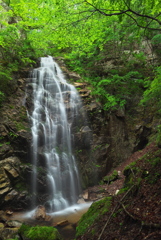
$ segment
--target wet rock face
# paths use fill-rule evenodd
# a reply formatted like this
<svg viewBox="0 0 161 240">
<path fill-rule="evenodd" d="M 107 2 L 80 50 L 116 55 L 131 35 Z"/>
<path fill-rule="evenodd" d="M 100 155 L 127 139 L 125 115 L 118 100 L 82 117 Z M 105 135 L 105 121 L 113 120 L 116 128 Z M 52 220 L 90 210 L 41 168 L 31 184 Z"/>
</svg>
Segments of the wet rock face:
<svg viewBox="0 0 161 240">
<path fill-rule="evenodd" d="M 133 103 L 131 99 L 131 105 L 126 107 L 126 109 L 119 109 L 116 111 L 110 112 L 104 111 L 100 103 L 96 102 L 91 96 L 89 92 L 87 97 L 83 95 L 84 93 L 83 89 L 86 88 L 86 84 L 81 84 L 78 90 L 82 96 L 84 106 L 87 116 L 87 127 L 85 126 L 76 133 L 75 138 L 75 148 L 76 154 L 79 160 L 79 166 L 81 170 L 82 182 L 83 187 L 91 186 L 98 183 L 104 176 L 114 168 L 124 161 L 134 152 L 143 149 L 148 143 L 154 127 L 156 124 L 156 119 L 150 118 L 150 114 L 141 107 L 137 106 L 136 100 Z M 90 129 L 90 136 L 88 131 L 81 132 L 83 129 Z"/>
<path fill-rule="evenodd" d="M 26 158 L 28 153 L 28 148 L 29 142 L 31 137 L 30 132 L 26 108 L 24 105 L 25 97 L 25 87 L 26 79 L 19 79 L 16 86 L 15 87 L 15 91 L 12 95 L 7 98 L 0 110 L 0 142 L 1 146 L 0 151 L 0 159 L 2 160 L 7 157 L 12 156 L 20 156 L 23 160 L 23 162 Z"/>
<path fill-rule="evenodd" d="M 26 109 L 24 105 L 25 97 L 25 87 L 26 79 L 19 79 L 15 84 L 13 93 L 7 98 L 0 110 L 0 202 L 1 208 L 12 208 L 18 209 L 23 208 L 28 205 L 29 201 L 28 196 L 28 190 L 26 184 L 24 165 L 28 162 L 29 156 L 29 145 L 31 137 L 28 119 Z"/>
<path fill-rule="evenodd" d="M 26 196 L 28 192 L 27 191 L 25 185 L 22 184 L 25 184 L 21 182 L 21 169 L 20 160 L 16 157 L 10 157 L 6 159 L 0 161 L 0 197 L 1 205 L 5 207 L 5 206 L 9 207 L 9 205 L 14 203 L 14 208 L 20 208 L 28 204 L 27 198 Z M 21 192 L 20 189 L 20 185 L 21 187 Z"/>
<path fill-rule="evenodd" d="M 18 79 L 15 87 L 15 91 L 6 101 L 0 110 L 0 205 L 2 209 L 23 210 L 27 209 L 31 207 L 32 191 L 31 187 L 32 181 L 32 160 L 30 156 L 31 134 L 30 128 L 30 123 L 27 114 L 27 109 L 26 107 L 27 103 L 25 97 L 26 93 L 26 85 L 29 79 Z M 47 184 L 47 180 L 45 178 L 45 168 L 39 166 L 38 183 L 39 194 L 37 196 L 39 204 L 42 204 L 44 200 L 48 198 L 46 195 Z M 31 107 L 29 101 L 28 104 L 32 109 L 32 104 Z"/>
</svg>

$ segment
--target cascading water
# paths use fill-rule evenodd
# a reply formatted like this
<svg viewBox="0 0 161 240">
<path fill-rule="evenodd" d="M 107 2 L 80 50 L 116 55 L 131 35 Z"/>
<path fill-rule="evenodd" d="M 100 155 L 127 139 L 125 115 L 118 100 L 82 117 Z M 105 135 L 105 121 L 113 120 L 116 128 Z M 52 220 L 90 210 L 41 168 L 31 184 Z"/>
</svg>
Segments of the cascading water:
<svg viewBox="0 0 161 240">
<path fill-rule="evenodd" d="M 43 156 L 43 164 L 46 171 L 47 193 L 48 192 L 51 198 L 45 203 L 48 207 L 48 211 L 58 211 L 63 209 L 76 203 L 80 192 L 79 175 L 72 149 L 72 143 L 73 139 L 72 130 L 73 125 L 79 115 L 79 110 L 81 106 L 81 100 L 74 86 L 66 82 L 62 73 L 59 67 L 52 57 L 43 57 L 41 60 L 41 67 L 33 70 L 30 86 L 32 86 L 32 93 L 34 102 L 32 111 L 29 115 L 32 126 L 32 149 L 31 154 L 33 165 L 32 190 L 33 196 L 33 207 L 36 207 L 38 186 L 37 179 L 40 161 L 39 156 L 40 151 Z"/>
</svg>

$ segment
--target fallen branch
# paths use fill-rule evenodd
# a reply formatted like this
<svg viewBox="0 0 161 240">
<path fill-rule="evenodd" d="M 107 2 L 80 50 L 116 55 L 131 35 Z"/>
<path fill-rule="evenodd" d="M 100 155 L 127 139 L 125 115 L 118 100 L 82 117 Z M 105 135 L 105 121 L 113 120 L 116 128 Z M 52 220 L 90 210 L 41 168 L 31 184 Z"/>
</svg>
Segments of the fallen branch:
<svg viewBox="0 0 161 240">
<path fill-rule="evenodd" d="M 131 218 L 136 221 L 139 221 L 140 222 L 142 226 L 149 227 L 157 228 L 161 229 L 161 225 L 159 224 L 145 222 L 140 219 L 138 219 L 138 218 L 133 216 L 132 214 L 128 212 L 124 205 L 121 203 L 120 203 L 123 209 L 127 215 Z"/>
<path fill-rule="evenodd" d="M 147 240 L 150 236 L 150 239 L 153 239 L 151 237 L 155 237 L 156 233 L 157 234 L 161 235 L 161 232 L 158 233 L 154 232 L 149 234 L 142 240 Z"/>
<path fill-rule="evenodd" d="M 131 218 L 136 221 L 139 221 L 139 219 L 138 219 L 129 213 L 125 207 L 123 203 L 122 205 L 121 201 L 120 204 L 127 215 Z"/>
</svg>

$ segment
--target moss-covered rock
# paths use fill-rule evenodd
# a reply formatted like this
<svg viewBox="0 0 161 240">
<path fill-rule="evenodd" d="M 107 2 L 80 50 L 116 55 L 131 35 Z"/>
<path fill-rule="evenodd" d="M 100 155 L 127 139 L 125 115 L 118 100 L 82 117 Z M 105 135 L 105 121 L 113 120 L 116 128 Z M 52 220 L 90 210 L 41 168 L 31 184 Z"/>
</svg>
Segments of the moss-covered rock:
<svg viewBox="0 0 161 240">
<path fill-rule="evenodd" d="M 19 230 L 19 234 L 23 237 L 24 240 L 63 240 L 58 231 L 56 228 L 49 226 L 31 226 L 23 224 Z"/>
<path fill-rule="evenodd" d="M 100 216 L 106 213 L 111 205 L 111 203 L 112 197 L 107 197 L 99 201 L 93 203 L 89 209 L 82 217 L 80 220 L 76 229 L 76 237 L 77 237 L 85 233 L 92 224 L 99 219 Z"/>
<path fill-rule="evenodd" d="M 108 176 L 106 176 L 103 178 L 103 182 L 109 184 L 114 181 L 118 179 L 119 177 L 118 171 L 114 170 L 112 174 Z"/>
</svg>

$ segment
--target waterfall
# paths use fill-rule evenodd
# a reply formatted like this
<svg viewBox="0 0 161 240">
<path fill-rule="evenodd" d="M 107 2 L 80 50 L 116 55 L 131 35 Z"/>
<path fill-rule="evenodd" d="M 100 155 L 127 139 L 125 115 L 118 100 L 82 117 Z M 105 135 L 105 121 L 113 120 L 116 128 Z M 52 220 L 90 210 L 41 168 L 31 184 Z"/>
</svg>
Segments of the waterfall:
<svg viewBox="0 0 161 240">
<path fill-rule="evenodd" d="M 43 166 L 45 174 L 46 188 L 46 193 L 49 197 L 45 204 L 49 211 L 58 211 L 63 209 L 76 203 L 80 190 L 79 176 L 75 158 L 73 154 L 72 147 L 74 139 L 73 140 L 72 128 L 79 117 L 79 110 L 81 106 L 81 100 L 74 86 L 68 83 L 65 79 L 61 70 L 58 65 L 53 59 L 52 57 L 43 57 L 41 60 L 41 66 L 33 70 L 30 84 L 29 84 L 32 89 L 32 94 L 33 102 L 32 111 L 28 114 L 31 121 L 32 141 L 31 155 L 33 167 L 32 182 L 33 206 L 34 208 L 37 203 L 37 197 L 39 185 L 38 180 L 37 182 L 39 171 L 39 166 Z M 40 157 L 40 151 L 41 153 L 41 160 Z"/>
</svg>

